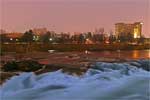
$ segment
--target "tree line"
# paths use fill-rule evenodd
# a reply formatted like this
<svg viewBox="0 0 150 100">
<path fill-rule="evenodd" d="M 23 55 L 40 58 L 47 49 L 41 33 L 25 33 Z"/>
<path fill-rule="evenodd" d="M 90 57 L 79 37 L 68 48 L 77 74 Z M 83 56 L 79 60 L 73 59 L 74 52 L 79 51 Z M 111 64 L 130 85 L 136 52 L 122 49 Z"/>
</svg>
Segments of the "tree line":
<svg viewBox="0 0 150 100">
<path fill-rule="evenodd" d="M 108 37 L 106 34 L 93 34 L 90 32 L 78 34 L 72 35 L 65 33 L 60 33 L 59 35 L 54 32 L 51 32 L 49 31 L 42 35 L 38 35 L 34 34 L 35 33 L 31 30 L 29 30 L 24 33 L 23 34 L 21 37 L 17 38 L 13 38 L 7 37 L 7 34 L 0 34 L 1 43 L 2 42 L 13 42 L 11 43 L 18 42 L 22 42 L 29 43 L 34 42 L 51 43 L 78 43 L 82 44 L 83 43 L 87 43 L 88 41 L 92 41 L 89 43 L 111 43 L 122 42 L 120 43 L 129 42 L 135 42 L 135 41 L 139 43 L 143 43 L 144 41 L 144 36 L 139 37 L 141 38 L 136 39 L 132 36 L 134 35 L 130 33 L 126 34 L 122 33 L 117 37 L 115 35 L 111 34 L 110 33 Z"/>
</svg>

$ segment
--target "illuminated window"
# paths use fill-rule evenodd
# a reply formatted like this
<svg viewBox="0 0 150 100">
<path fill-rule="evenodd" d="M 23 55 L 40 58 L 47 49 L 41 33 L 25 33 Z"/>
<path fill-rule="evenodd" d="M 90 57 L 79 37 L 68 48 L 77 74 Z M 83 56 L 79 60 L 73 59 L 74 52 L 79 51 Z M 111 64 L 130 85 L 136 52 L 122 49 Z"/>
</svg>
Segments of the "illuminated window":
<svg viewBox="0 0 150 100">
<path fill-rule="evenodd" d="M 137 33 L 134 33 L 134 38 L 137 38 Z"/>
<path fill-rule="evenodd" d="M 138 36 L 138 32 L 139 34 L 138 28 L 134 28 L 134 38 L 137 38 Z"/>
</svg>

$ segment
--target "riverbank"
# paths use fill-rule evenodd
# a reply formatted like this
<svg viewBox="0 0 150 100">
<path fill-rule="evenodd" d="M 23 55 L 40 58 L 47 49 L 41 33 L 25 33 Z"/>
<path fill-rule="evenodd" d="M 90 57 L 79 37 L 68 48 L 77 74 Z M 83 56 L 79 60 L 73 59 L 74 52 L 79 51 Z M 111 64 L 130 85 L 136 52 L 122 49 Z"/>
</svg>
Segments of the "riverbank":
<svg viewBox="0 0 150 100">
<path fill-rule="evenodd" d="M 121 43 L 109 44 L 102 44 L 104 43 L 98 44 L 56 44 L 40 43 L 33 43 L 29 44 L 25 43 L 24 44 L 14 43 L 5 44 L 7 43 L 3 44 L 1 44 L 1 48 L 2 52 L 13 52 L 20 53 L 37 52 L 47 52 L 49 50 L 54 50 L 64 52 L 79 51 L 83 51 L 87 50 L 92 51 L 103 51 L 107 50 L 111 51 L 120 50 L 143 50 L 148 49 L 146 50 L 150 49 L 150 44 L 143 44 L 137 45 Z"/>
<path fill-rule="evenodd" d="M 97 62 L 117 63 L 120 63 L 145 59 L 150 59 L 150 51 L 148 50 L 129 50 L 127 51 L 110 51 L 92 52 L 87 52 L 89 53 L 81 52 L 56 52 L 52 53 L 46 52 L 41 52 L 23 53 L 19 53 L 5 52 L 4 55 L 1 56 L 1 67 L 4 67 L 5 64 L 12 61 L 16 63 L 11 65 L 10 66 L 18 64 L 17 66 L 20 68 L 21 68 L 21 70 L 15 71 L 1 72 L 2 80 L 5 80 L 17 74 L 18 73 L 27 71 L 28 72 L 35 72 L 36 74 L 40 74 L 53 71 L 56 71 L 62 68 L 63 72 L 74 75 L 81 75 L 85 73 L 90 67 L 93 64 Z M 38 64 L 38 66 L 37 70 L 30 70 L 32 66 L 33 67 L 35 68 L 37 66 Z"/>
</svg>

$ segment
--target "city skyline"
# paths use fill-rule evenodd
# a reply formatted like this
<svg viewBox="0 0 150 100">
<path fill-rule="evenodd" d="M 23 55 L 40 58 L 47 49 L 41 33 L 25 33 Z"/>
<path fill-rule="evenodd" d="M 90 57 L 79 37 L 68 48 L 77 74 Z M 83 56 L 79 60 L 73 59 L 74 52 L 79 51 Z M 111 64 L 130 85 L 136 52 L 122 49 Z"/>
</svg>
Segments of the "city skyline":
<svg viewBox="0 0 150 100">
<path fill-rule="evenodd" d="M 150 37 L 149 36 L 150 29 L 148 29 L 150 23 L 148 18 L 150 15 L 148 12 L 150 8 L 149 7 L 149 1 L 147 0 L 93 0 L 91 1 L 85 0 L 35 0 L 5 0 L 1 1 L 2 7 L 2 11 L 1 9 L 2 16 L 0 16 L 1 21 L 0 21 L 2 29 L 4 29 L 10 31 L 19 31 L 24 32 L 24 31 L 32 28 L 36 28 L 45 27 L 49 30 L 53 30 L 57 32 L 86 32 L 90 31 L 93 32 L 96 28 L 100 28 L 104 27 L 105 28 L 105 32 L 109 32 L 112 29 L 114 33 L 114 24 L 119 22 L 128 23 L 139 22 L 139 21 L 144 23 L 142 33 L 146 36 Z"/>
</svg>

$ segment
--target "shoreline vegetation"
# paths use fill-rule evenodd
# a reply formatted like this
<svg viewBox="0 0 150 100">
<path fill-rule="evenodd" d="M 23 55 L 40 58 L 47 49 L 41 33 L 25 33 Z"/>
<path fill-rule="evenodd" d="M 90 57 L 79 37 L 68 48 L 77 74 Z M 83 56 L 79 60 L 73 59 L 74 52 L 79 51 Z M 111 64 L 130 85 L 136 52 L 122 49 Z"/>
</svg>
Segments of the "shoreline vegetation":
<svg viewBox="0 0 150 100">
<path fill-rule="evenodd" d="M 102 44 L 104 43 L 100 44 L 58 44 L 42 43 L 4 43 L 6 44 L 2 43 L 1 44 L 1 53 L 6 52 L 13 52 L 20 53 L 37 52 L 47 52 L 49 50 L 55 50 L 61 52 L 82 51 L 88 50 L 91 51 L 102 51 L 106 50 L 110 51 L 121 50 L 143 50 L 148 49 L 146 50 L 150 49 L 150 44 L 131 44 L 123 43 L 107 44 Z"/>
</svg>

